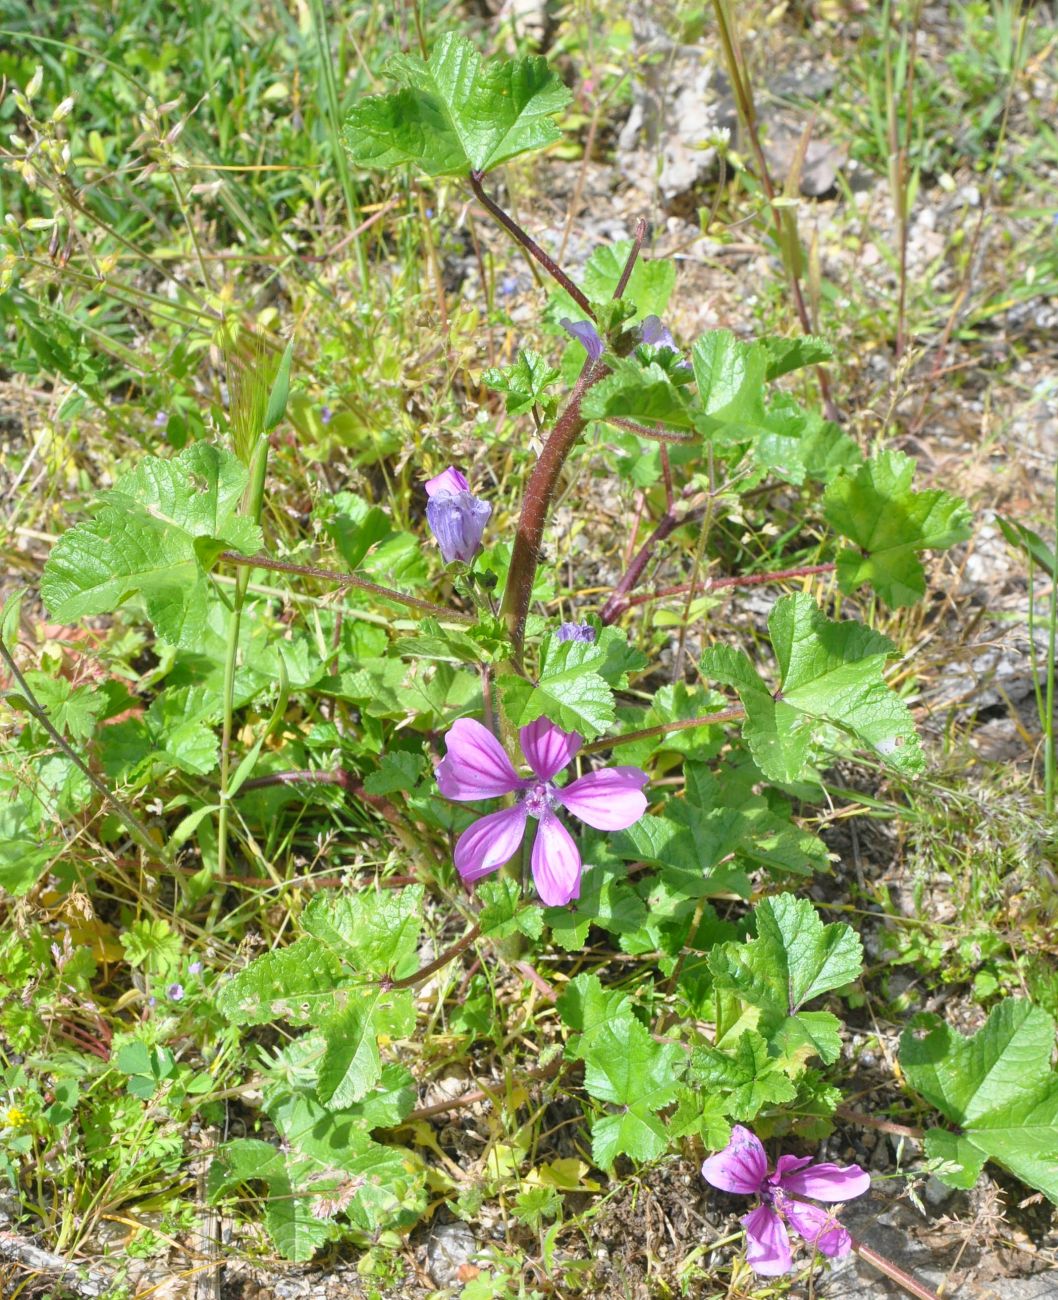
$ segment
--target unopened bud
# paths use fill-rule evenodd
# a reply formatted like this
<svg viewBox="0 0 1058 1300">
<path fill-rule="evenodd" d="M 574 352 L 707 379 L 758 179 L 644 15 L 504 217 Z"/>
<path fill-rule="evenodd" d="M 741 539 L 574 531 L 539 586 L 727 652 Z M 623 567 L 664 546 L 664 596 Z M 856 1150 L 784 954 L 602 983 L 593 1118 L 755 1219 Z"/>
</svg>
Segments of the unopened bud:
<svg viewBox="0 0 1058 1300">
<path fill-rule="evenodd" d="M 43 82 L 43 65 L 37 65 L 32 77 L 24 89 L 24 93 L 27 100 L 32 100 L 40 90 Z"/>
<path fill-rule="evenodd" d="M 73 109 L 75 101 L 73 96 L 68 96 L 60 102 L 52 114 L 51 120 L 57 122 L 61 121 L 67 117 Z"/>
</svg>

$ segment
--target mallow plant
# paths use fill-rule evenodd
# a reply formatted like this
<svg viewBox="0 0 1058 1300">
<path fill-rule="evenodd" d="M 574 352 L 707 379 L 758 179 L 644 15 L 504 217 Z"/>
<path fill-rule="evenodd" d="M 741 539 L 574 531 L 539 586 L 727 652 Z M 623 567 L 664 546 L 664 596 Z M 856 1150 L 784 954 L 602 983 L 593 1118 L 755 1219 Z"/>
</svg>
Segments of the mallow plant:
<svg viewBox="0 0 1058 1300">
<path fill-rule="evenodd" d="M 833 1129 L 848 1002 L 864 963 L 854 927 L 824 920 L 808 897 L 814 875 L 832 869 L 828 847 L 798 820 L 839 758 L 910 780 L 926 763 L 908 700 L 914 666 L 855 611 L 905 608 L 926 595 L 925 556 L 968 538 L 968 509 L 944 490 L 916 488 L 914 460 L 895 448 L 864 448 L 815 408 L 812 367 L 840 360 L 818 336 L 741 337 L 724 328 L 677 340 L 666 321 L 677 267 L 646 255 L 643 223 L 629 240 L 600 248 L 572 275 L 501 204 L 503 164 L 556 143 L 569 92 L 543 58 L 484 60 L 467 40 L 449 35 L 428 56 L 393 59 L 390 90 L 357 103 L 344 130 L 352 168 L 457 190 L 491 216 L 544 276 L 534 333 L 481 373 L 494 423 L 443 454 L 425 435 L 412 457 L 388 468 L 408 497 L 400 518 L 352 491 L 321 495 L 306 539 L 275 530 L 266 509 L 271 430 L 282 424 L 296 348 L 257 357 L 246 372 L 253 395 L 217 417 L 225 436 L 126 466 L 92 511 L 54 543 L 40 593 L 55 621 L 113 616 L 149 627 L 157 664 L 133 712 L 124 696 L 83 698 L 14 669 L 28 728 L 49 746 L 48 796 L 72 818 L 97 800 L 155 870 L 173 876 L 178 907 L 221 914 L 229 883 L 249 876 L 287 887 L 277 855 L 288 826 L 316 791 L 357 808 L 382 868 L 374 888 L 354 863 L 319 850 L 328 873 L 281 942 L 248 960 L 228 958 L 212 987 L 230 1038 L 275 1026 L 259 1053 L 264 1136 L 232 1138 L 213 1154 L 208 1195 L 231 1204 L 265 1189 L 264 1224 L 282 1254 L 306 1260 L 328 1241 L 397 1242 L 440 1197 L 469 1217 L 486 1197 L 510 1202 L 527 1223 L 548 1221 L 551 1268 L 567 1192 L 598 1191 L 599 1179 L 679 1153 L 697 1160 L 711 1185 L 756 1200 L 745 1220 L 748 1265 L 767 1275 L 816 1266 L 852 1247 L 837 1206 L 867 1192 L 867 1174 L 812 1159 Z M 938 1175 L 965 1186 L 993 1159 L 1056 1200 L 1058 1093 L 1046 1063 L 1054 1025 L 1036 1008 L 999 1015 L 974 1045 L 937 1022 L 907 1030 L 904 1077 L 941 1116 L 926 1149 Z M 503 1070 L 467 1093 L 521 1113 L 539 1091 L 576 1098 L 585 1116 L 584 1168 L 533 1167 L 537 1141 L 504 1140 L 478 1172 L 459 1179 L 450 1159 L 429 1159 L 428 1121 L 461 1103 L 419 1103 L 435 1057 L 479 1041 L 500 1044 Z M 16 818 L 26 849 L 8 886 L 30 891 L 53 860 L 42 808 L 25 798 Z M 535 1062 L 516 1045 L 540 1026 L 494 994 L 498 974 L 550 1008 Z M 776 592 L 766 619 L 713 620 L 722 599 L 751 585 Z M 608 524 L 586 504 L 568 553 L 569 513 L 599 483 L 623 513 Z M 1014 1066 L 1029 1039 L 1044 1072 L 1027 1081 Z M 561 522 L 555 505 L 576 479 Z"/>
</svg>

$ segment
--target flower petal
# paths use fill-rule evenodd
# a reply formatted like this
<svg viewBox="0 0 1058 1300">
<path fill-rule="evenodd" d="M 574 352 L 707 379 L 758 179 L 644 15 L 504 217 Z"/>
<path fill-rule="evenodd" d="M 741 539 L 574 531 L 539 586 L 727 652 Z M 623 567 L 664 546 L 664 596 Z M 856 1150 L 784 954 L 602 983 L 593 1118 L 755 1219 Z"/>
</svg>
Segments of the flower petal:
<svg viewBox="0 0 1058 1300">
<path fill-rule="evenodd" d="M 562 318 L 559 323 L 565 331 L 582 344 L 593 362 L 599 360 L 604 350 L 604 343 L 597 331 L 590 321 L 583 321 L 575 322 L 568 318 Z"/>
<path fill-rule="evenodd" d="M 870 1187 L 870 1175 L 858 1166 L 843 1167 L 830 1163 L 810 1164 L 807 1168 L 784 1175 L 780 1183 L 784 1191 L 826 1202 L 842 1202 L 864 1194 Z"/>
<path fill-rule="evenodd" d="M 778 1214 L 768 1206 L 761 1205 L 740 1220 L 746 1232 L 746 1261 L 755 1272 L 764 1276 L 779 1276 L 790 1271 L 793 1263 L 787 1230 Z"/>
<path fill-rule="evenodd" d="M 783 1209 L 790 1226 L 822 1254 L 831 1258 L 847 1254 L 851 1248 L 851 1237 L 844 1227 L 827 1211 L 820 1207 L 790 1198 L 785 1201 Z"/>
<path fill-rule="evenodd" d="M 520 743 L 527 762 L 541 781 L 547 781 L 569 764 L 583 743 L 583 738 L 575 733 L 563 731 L 544 717 L 520 729 Z"/>
<path fill-rule="evenodd" d="M 588 773 L 556 792 L 556 797 L 570 812 L 595 829 L 604 830 L 623 830 L 639 820 L 647 808 L 647 799 L 641 792 L 648 779 L 646 773 L 633 766 L 621 766 Z"/>
<path fill-rule="evenodd" d="M 469 492 L 469 483 L 463 474 L 453 467 L 449 467 L 440 474 L 430 479 L 425 482 L 425 489 L 429 497 L 441 494 L 457 494 L 461 492 Z"/>
<path fill-rule="evenodd" d="M 454 862 L 464 882 L 471 883 L 501 867 L 513 857 L 523 839 L 527 814 L 522 803 L 479 818 L 460 836 L 455 847 Z"/>
<path fill-rule="evenodd" d="M 649 345 L 665 347 L 675 351 L 676 347 L 672 334 L 659 317 L 653 314 L 644 317 L 640 327 L 640 337 L 642 342 Z"/>
<path fill-rule="evenodd" d="M 723 1150 L 707 1159 L 702 1166 L 702 1175 L 706 1181 L 719 1190 L 739 1194 L 756 1195 L 766 1181 L 768 1169 L 766 1155 L 762 1144 L 752 1132 L 737 1123 L 732 1129 L 730 1141 Z"/>
<path fill-rule="evenodd" d="M 482 536 L 492 512 L 491 504 L 476 497 L 467 490 L 457 493 L 441 492 L 431 497 L 427 504 L 427 522 L 436 539 L 446 564 L 458 560 L 468 564 L 480 550 Z"/>
<path fill-rule="evenodd" d="M 812 1164 L 812 1157 L 796 1157 L 792 1155 L 785 1154 L 778 1157 L 773 1174 L 769 1175 L 768 1182 L 772 1185 L 780 1185 L 787 1176 Z"/>
<path fill-rule="evenodd" d="M 534 881 L 540 898 L 547 906 L 562 906 L 579 896 L 582 865 L 580 855 L 574 840 L 559 819 L 549 812 L 540 818 L 532 851 L 531 864 Z"/>
<path fill-rule="evenodd" d="M 506 753 L 491 732 L 475 719 L 465 718 L 456 721 L 445 737 L 446 755 L 436 769 L 436 777 L 439 790 L 444 797 L 458 801 L 475 801 L 507 794 L 520 788 L 521 782 Z"/>
<path fill-rule="evenodd" d="M 561 643 L 572 641 L 589 644 L 595 643 L 596 637 L 596 630 L 590 623 L 582 623 L 562 622 L 554 634 L 555 641 Z"/>
</svg>

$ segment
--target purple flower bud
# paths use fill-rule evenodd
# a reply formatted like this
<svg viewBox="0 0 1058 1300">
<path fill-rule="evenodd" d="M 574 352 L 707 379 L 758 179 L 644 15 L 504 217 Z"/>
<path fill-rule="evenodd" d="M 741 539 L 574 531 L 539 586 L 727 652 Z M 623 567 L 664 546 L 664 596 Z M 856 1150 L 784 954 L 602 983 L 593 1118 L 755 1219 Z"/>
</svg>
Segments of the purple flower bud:
<svg viewBox="0 0 1058 1300">
<path fill-rule="evenodd" d="M 333 411 L 329 406 L 325 405 L 321 408 L 320 414 L 321 422 L 325 425 L 330 423 L 333 418 Z"/>
<path fill-rule="evenodd" d="M 174 982 L 167 986 L 166 993 L 169 999 L 173 1001 L 179 1001 L 183 999 L 184 995 L 184 988 L 180 983 Z"/>
<path fill-rule="evenodd" d="M 492 512 L 492 505 L 474 496 L 464 475 L 452 466 L 428 481 L 425 485 L 429 500 L 427 507 L 427 521 L 439 545 L 446 564 L 458 560 L 468 564 L 480 549 L 483 532 Z"/>
<path fill-rule="evenodd" d="M 595 643 L 596 638 L 596 630 L 592 625 L 585 623 L 578 624 L 569 622 L 565 622 L 560 625 L 555 634 L 555 640 L 559 642 L 579 642 L 589 644 Z"/>
<path fill-rule="evenodd" d="M 599 360 L 604 350 L 604 344 L 597 331 L 590 321 L 575 322 L 567 318 L 562 318 L 559 323 L 564 330 L 583 345 L 590 359 L 594 362 Z"/>
<path fill-rule="evenodd" d="M 203 969 L 203 962 L 196 960 L 189 965 L 189 973 L 193 975 L 200 975 Z"/>
</svg>

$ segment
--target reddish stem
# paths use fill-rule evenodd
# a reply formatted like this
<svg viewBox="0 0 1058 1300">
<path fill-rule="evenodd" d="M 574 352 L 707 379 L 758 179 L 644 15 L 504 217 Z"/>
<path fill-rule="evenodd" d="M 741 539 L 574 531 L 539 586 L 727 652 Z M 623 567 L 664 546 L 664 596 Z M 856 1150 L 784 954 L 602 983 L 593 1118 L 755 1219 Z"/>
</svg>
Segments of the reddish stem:
<svg viewBox="0 0 1058 1300">
<path fill-rule="evenodd" d="M 627 598 L 619 611 L 658 599 L 693 592 L 704 593 L 725 588 L 756 586 L 778 581 L 833 572 L 837 566 L 833 563 L 826 563 L 758 574 L 712 578 L 656 589 L 651 592 Z"/>
<path fill-rule="evenodd" d="M 581 415 L 581 406 L 585 392 L 608 373 L 604 364 L 589 359 L 582 370 L 565 408 L 555 425 L 526 484 L 501 610 L 509 628 L 515 665 L 520 665 L 525 628 L 547 515 L 564 463 L 587 422 Z M 618 297 L 627 284 L 646 233 L 645 221 L 640 220 L 637 224 L 634 241 L 614 295 Z"/>
<path fill-rule="evenodd" d="M 453 960 L 469 947 L 480 936 L 480 925 L 475 924 L 463 937 L 441 954 L 432 962 L 409 975 L 400 979 L 383 981 L 384 987 L 391 990 L 409 988 L 426 980 Z"/>
<path fill-rule="evenodd" d="M 647 565 L 661 543 L 678 527 L 702 518 L 705 512 L 704 506 L 687 511 L 678 516 L 673 505 L 668 510 L 634 558 L 603 607 L 600 616 L 602 623 L 607 625 L 613 623 L 628 606 L 627 593 L 637 585 Z"/>
<path fill-rule="evenodd" d="M 740 704 L 729 709 L 713 714 L 672 722 L 638 730 L 599 740 L 583 746 L 578 753 L 586 755 L 655 736 L 702 726 L 721 724 L 743 718 L 745 711 Z"/>
<path fill-rule="evenodd" d="M 476 621 L 473 616 L 377 584 L 358 576 L 312 566 L 299 565 L 261 555 L 249 556 L 225 550 L 218 558 L 236 566 L 261 569 L 314 578 L 367 592 L 387 600 L 434 616 L 438 618 L 470 625 Z"/>
<path fill-rule="evenodd" d="M 852 1248 L 860 1257 L 898 1285 L 909 1295 L 918 1300 L 941 1300 L 938 1294 L 888 1258 L 857 1239 L 852 1237 Z"/>
<path fill-rule="evenodd" d="M 665 429 L 660 426 L 650 427 L 641 424 L 633 420 L 622 417 L 607 416 L 604 422 L 629 431 L 643 438 L 665 443 L 686 444 L 699 443 L 702 439 L 697 435 L 683 434 Z"/>
<path fill-rule="evenodd" d="M 508 213 L 486 194 L 481 185 L 482 173 L 472 171 L 469 178 L 472 190 L 479 201 L 486 209 L 574 300 L 577 304 L 592 320 L 597 319 L 588 299 L 563 270 Z"/>
</svg>

